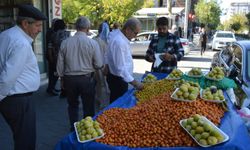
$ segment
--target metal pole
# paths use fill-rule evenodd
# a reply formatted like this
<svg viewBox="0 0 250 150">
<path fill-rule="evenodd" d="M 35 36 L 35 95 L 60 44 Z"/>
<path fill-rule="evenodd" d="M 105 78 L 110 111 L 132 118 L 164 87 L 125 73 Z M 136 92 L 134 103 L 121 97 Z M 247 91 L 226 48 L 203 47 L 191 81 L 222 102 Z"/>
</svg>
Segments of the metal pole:
<svg viewBox="0 0 250 150">
<path fill-rule="evenodd" d="M 184 28 L 184 38 L 189 38 L 187 37 L 188 29 L 188 17 L 190 9 L 190 0 L 185 0 L 185 13 Z"/>
</svg>

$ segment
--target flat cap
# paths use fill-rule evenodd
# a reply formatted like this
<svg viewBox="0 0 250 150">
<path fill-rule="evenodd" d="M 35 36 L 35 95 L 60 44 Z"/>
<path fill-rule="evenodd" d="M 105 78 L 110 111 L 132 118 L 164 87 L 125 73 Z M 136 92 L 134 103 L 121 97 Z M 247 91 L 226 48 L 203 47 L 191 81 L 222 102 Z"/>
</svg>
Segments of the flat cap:
<svg viewBox="0 0 250 150">
<path fill-rule="evenodd" d="M 24 17 L 28 17 L 32 18 L 36 20 L 46 20 L 47 18 L 41 11 L 32 5 L 28 4 L 23 4 L 18 6 L 19 10 L 18 16 Z"/>
</svg>

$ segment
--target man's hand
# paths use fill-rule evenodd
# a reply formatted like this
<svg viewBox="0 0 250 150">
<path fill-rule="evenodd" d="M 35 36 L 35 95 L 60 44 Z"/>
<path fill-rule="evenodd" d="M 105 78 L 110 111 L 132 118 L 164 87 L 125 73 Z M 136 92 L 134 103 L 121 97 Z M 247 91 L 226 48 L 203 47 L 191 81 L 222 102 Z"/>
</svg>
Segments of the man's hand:
<svg viewBox="0 0 250 150">
<path fill-rule="evenodd" d="M 164 54 L 164 57 L 165 61 L 171 61 L 174 57 L 174 56 L 170 54 L 168 52 Z"/>
<path fill-rule="evenodd" d="M 138 83 L 134 86 L 136 90 L 142 90 L 144 87 L 142 83 L 140 82 L 136 82 Z"/>
<path fill-rule="evenodd" d="M 143 84 L 142 83 L 135 80 L 131 81 L 133 82 L 130 82 L 131 86 L 132 84 L 136 90 L 142 90 L 143 88 Z"/>
<path fill-rule="evenodd" d="M 148 55 L 148 61 L 150 62 L 154 62 L 155 61 L 154 57 L 150 55 L 149 57 Z"/>
</svg>

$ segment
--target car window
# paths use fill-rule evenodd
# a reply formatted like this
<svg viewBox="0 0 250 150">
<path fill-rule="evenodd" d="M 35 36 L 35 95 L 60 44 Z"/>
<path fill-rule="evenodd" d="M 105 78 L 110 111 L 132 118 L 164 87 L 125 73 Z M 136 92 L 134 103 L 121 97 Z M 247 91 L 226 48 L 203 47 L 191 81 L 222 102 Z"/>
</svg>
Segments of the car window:
<svg viewBox="0 0 250 150">
<path fill-rule="evenodd" d="M 247 70 L 247 78 L 249 82 L 250 78 L 250 50 L 248 50 L 247 53 L 247 58 L 246 56 L 247 60 L 246 58 L 247 61 L 247 65 L 246 63 L 247 68 L 246 66 Z"/>
<path fill-rule="evenodd" d="M 240 68 L 241 68 L 242 62 L 242 50 L 239 46 L 235 46 L 233 50 L 233 53 L 235 57 L 234 62 L 236 65 L 237 63 L 237 67 Z"/>
<path fill-rule="evenodd" d="M 223 60 L 227 65 L 228 66 L 230 66 L 232 62 L 233 56 L 232 50 L 231 47 L 226 47 L 228 48 L 223 49 L 221 53 L 221 57 Z"/>
<path fill-rule="evenodd" d="M 96 36 L 96 35 L 93 31 L 89 31 L 87 34 L 88 37 L 92 38 Z"/>
<path fill-rule="evenodd" d="M 136 41 L 147 41 L 148 39 L 149 34 L 145 34 L 137 36 Z"/>
<path fill-rule="evenodd" d="M 232 50 L 233 48 L 233 62 L 232 62 L 235 67 L 237 67 L 234 69 L 236 69 L 238 73 L 238 77 L 242 82 L 242 49 L 238 46 L 237 45 L 233 45 Z"/>
<path fill-rule="evenodd" d="M 93 37 L 97 36 L 93 31 L 89 31 L 87 34 L 87 35 L 89 38 L 93 38 Z M 67 30 L 69 31 L 71 36 L 74 36 L 77 31 L 75 30 Z"/>
<path fill-rule="evenodd" d="M 233 34 L 231 33 L 217 33 L 216 37 L 223 38 L 234 38 Z"/>
<path fill-rule="evenodd" d="M 158 36 L 158 34 L 154 33 L 156 34 L 150 34 L 149 40 L 151 41 L 152 39 Z"/>
</svg>

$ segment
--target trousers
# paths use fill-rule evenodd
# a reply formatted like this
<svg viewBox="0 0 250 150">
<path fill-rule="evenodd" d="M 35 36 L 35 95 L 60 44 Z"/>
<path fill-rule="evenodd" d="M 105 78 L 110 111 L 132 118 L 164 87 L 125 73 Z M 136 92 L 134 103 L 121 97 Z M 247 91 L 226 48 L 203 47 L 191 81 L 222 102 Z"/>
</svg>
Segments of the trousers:
<svg viewBox="0 0 250 150">
<path fill-rule="evenodd" d="M 30 92 L 25 94 L 17 94 L 12 96 L 8 96 L 1 101 L 0 104 L 0 112 L 3 116 L 7 123 L 10 127 L 13 133 L 14 142 L 14 146 L 15 150 L 35 150 L 36 142 L 36 121 L 35 106 L 32 101 Z"/>
<path fill-rule="evenodd" d="M 116 76 L 110 73 L 107 76 L 107 80 L 110 91 L 110 103 L 111 103 L 116 100 L 116 99 L 120 97 L 125 93 L 127 92 L 128 88 L 128 83 L 124 81 L 122 77 Z"/>
<path fill-rule="evenodd" d="M 48 86 L 47 91 L 53 91 L 54 90 L 59 77 L 55 75 L 56 69 L 56 65 L 52 63 L 49 63 L 48 68 Z"/>
<path fill-rule="evenodd" d="M 79 120 L 79 97 L 80 97 L 83 107 L 83 115 L 84 117 L 88 116 L 92 116 L 92 118 L 95 114 L 95 81 L 92 75 L 74 75 L 70 76 L 64 76 L 65 88 L 68 105 L 68 112 L 70 123 L 71 128 L 70 129 L 72 132 L 74 129 L 74 122 L 80 121 Z"/>
</svg>

